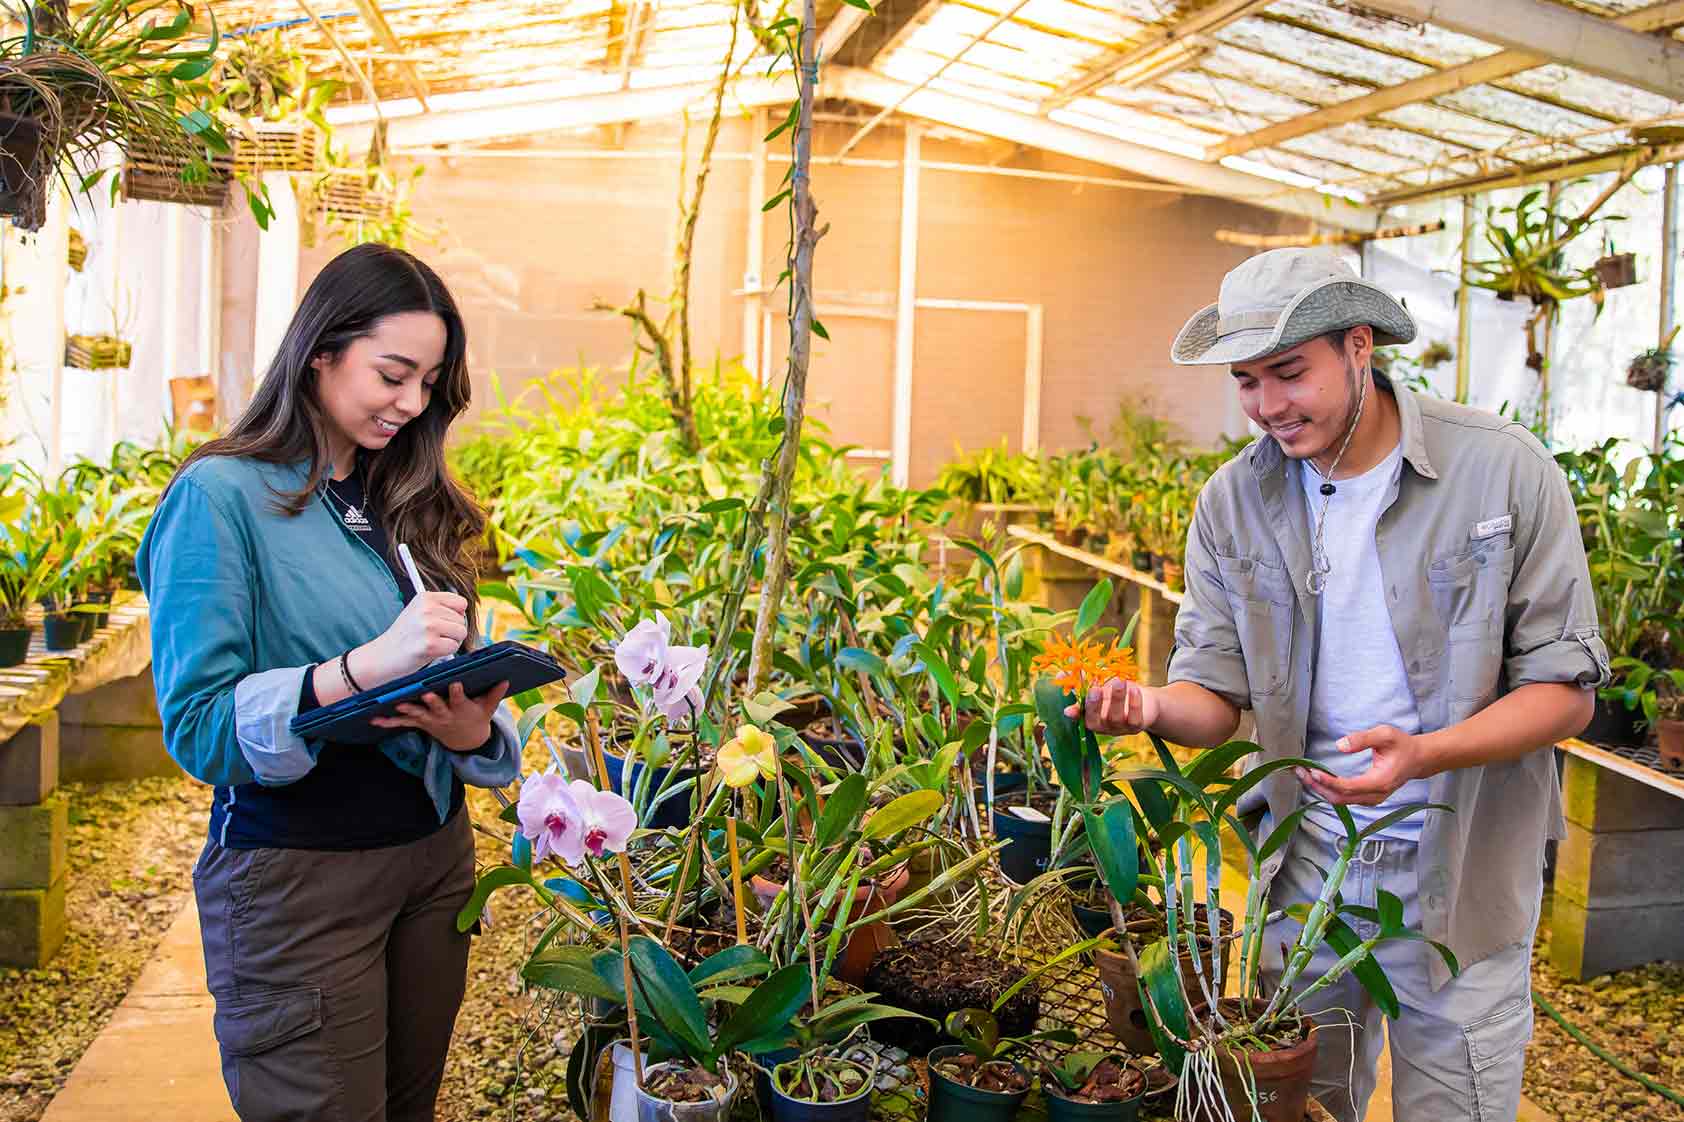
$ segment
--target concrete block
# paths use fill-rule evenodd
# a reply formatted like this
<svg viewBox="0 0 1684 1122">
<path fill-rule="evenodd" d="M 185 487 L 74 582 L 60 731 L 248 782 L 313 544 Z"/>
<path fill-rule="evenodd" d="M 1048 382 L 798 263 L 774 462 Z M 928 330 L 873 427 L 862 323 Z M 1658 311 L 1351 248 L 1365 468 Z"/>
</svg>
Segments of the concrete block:
<svg viewBox="0 0 1684 1122">
<path fill-rule="evenodd" d="M 1567 836 L 1558 847 L 1555 880 L 1555 896 L 1592 908 L 1639 907 L 1658 905 L 1684 905 L 1684 882 L 1670 872 L 1684 867 L 1684 830 L 1589 831 L 1576 823 L 1568 823 Z"/>
<path fill-rule="evenodd" d="M 165 751 L 161 728 L 144 726 L 86 725 L 62 723 L 60 733 L 60 777 L 67 782 L 105 782 L 157 776 L 176 776 L 181 770 Z"/>
<path fill-rule="evenodd" d="M 40 803 L 58 786 L 60 775 L 60 724 L 57 712 L 48 712 L 37 717 L 5 743 L 0 744 L 0 805 L 24 805 Z"/>
<path fill-rule="evenodd" d="M 1567 820 L 1589 829 L 1621 830 L 1684 829 L 1684 800 L 1570 754 L 1564 757 L 1563 792 Z"/>
<path fill-rule="evenodd" d="M 58 709 L 62 723 L 82 725 L 107 725 L 161 728 L 161 720 L 157 707 L 153 677 L 149 668 L 138 674 L 111 682 L 90 691 L 65 696 Z"/>
<path fill-rule="evenodd" d="M 62 944 L 67 930 L 65 908 L 67 877 L 62 876 L 49 887 L 0 891 L 0 965 L 31 969 L 45 966 Z"/>
<path fill-rule="evenodd" d="M 50 796 L 43 804 L 27 806 L 0 806 L 0 889 L 43 889 L 63 877 L 66 866 L 68 831 L 68 798 L 61 792 Z"/>
<path fill-rule="evenodd" d="M 1587 908 L 1558 894 L 1552 905 L 1550 955 L 1554 967 L 1573 980 L 1584 980 L 1605 973 L 1659 961 L 1684 959 L 1684 904 L 1613 908 Z"/>
</svg>

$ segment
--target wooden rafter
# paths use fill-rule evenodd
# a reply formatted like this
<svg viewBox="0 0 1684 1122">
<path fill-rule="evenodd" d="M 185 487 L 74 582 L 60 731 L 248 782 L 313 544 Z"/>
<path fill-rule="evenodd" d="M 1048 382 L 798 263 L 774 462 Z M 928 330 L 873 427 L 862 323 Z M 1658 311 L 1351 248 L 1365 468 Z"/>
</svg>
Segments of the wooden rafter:
<svg viewBox="0 0 1684 1122">
<path fill-rule="evenodd" d="M 354 5 L 374 37 L 386 51 L 396 54 L 403 54 L 403 45 L 393 31 L 379 5 L 378 0 L 353 0 Z M 406 83 L 424 111 L 428 111 L 428 85 L 413 62 L 405 60 L 396 64 Z"/>
<path fill-rule="evenodd" d="M 1521 50 L 1506 50 L 1458 66 L 1454 66 L 1321 109 L 1215 145 L 1206 155 L 1212 160 L 1275 145 L 1320 130 L 1369 118 L 1407 105 L 1430 100 L 1474 86 L 1496 82 L 1552 61 L 1541 55 Z M 1614 21 L 1635 32 L 1665 31 L 1684 24 L 1684 0 L 1671 0 L 1628 14 Z"/>
<path fill-rule="evenodd" d="M 1045 99 L 1039 110 L 1044 114 L 1062 106 L 1105 84 L 1120 71 L 1143 61 L 1175 43 L 1196 35 L 1211 33 L 1266 6 L 1270 0 L 1218 0 L 1220 1 L 1188 16 L 1172 26 L 1154 30 L 1139 43 L 1120 53 L 1110 56 Z"/>
</svg>

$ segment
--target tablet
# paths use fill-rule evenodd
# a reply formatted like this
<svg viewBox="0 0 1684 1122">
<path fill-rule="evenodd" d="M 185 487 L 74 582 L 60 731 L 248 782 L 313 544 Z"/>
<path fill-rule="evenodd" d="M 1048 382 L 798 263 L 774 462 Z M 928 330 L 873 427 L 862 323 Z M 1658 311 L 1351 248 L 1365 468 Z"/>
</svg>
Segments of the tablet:
<svg viewBox="0 0 1684 1122">
<path fill-rule="evenodd" d="M 293 718 L 289 726 L 294 735 L 336 743 L 373 744 L 405 731 L 374 726 L 369 722 L 376 717 L 395 716 L 398 705 L 417 700 L 428 692 L 446 696 L 452 684 L 461 683 L 468 698 L 481 696 L 503 681 L 509 682 L 508 697 L 565 678 L 565 671 L 550 655 L 513 641 L 506 641 L 440 661 L 413 673 Z"/>
</svg>

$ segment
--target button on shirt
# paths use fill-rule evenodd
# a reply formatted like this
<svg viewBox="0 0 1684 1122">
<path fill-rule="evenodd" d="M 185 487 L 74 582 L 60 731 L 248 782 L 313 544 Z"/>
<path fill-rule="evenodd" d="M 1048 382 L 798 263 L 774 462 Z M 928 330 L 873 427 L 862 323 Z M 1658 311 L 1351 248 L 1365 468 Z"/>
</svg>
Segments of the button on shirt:
<svg viewBox="0 0 1684 1122">
<path fill-rule="evenodd" d="M 1525 428 L 1484 412 L 1397 388 L 1378 378 L 1398 406 L 1403 466 L 1387 489 L 1374 538 L 1386 610 L 1424 733 L 1455 725 L 1519 686 L 1546 681 L 1593 688 L 1607 682 L 1608 668 L 1577 521 L 1566 479 L 1548 452 Z M 1186 596 L 1177 616 L 1169 681 L 1194 681 L 1255 714 L 1262 760 L 1303 755 L 1309 741 L 1316 666 L 1336 660 L 1337 642 L 1313 659 L 1316 609 L 1306 586 L 1311 540 L 1300 463 L 1286 458 L 1276 441 L 1265 436 L 1213 475 L 1200 494 L 1186 548 Z M 1448 944 L 1465 967 L 1531 935 L 1539 914 L 1542 844 L 1563 834 L 1560 793 L 1552 753 L 1538 750 L 1512 761 L 1443 772 L 1429 780 L 1432 802 L 1449 805 L 1455 812 L 1427 811 L 1420 832 L 1418 868 L 1423 934 Z M 1273 820 L 1285 820 L 1305 794 L 1289 768 L 1261 783 Z M 1449 971 L 1432 955 L 1434 987 L 1449 981 Z M 1278 853 L 1261 870 L 1267 879 L 1280 867 Z"/>
<path fill-rule="evenodd" d="M 1320 600 L 1317 654 L 1310 699 L 1307 756 L 1342 776 L 1355 776 L 1369 769 L 1372 754 L 1368 749 L 1346 755 L 1335 747 L 1340 737 L 1386 724 L 1410 735 L 1420 732 L 1419 713 L 1385 601 L 1384 581 L 1376 539 L 1377 527 L 1390 495 L 1395 494 L 1403 466 L 1401 443 L 1381 463 L 1360 475 L 1336 481 L 1333 495 L 1320 495 L 1322 477 L 1312 469 L 1299 472 L 1313 536 L 1318 525 L 1322 526 L 1322 546 L 1330 568 Z M 1413 780 L 1376 807 L 1352 805 L 1349 809 L 1361 828 L 1406 804 L 1427 802 L 1431 788 L 1427 780 Z M 1417 842 L 1424 816 L 1419 812 L 1380 831 L 1383 836 Z M 1343 828 L 1329 803 L 1317 802 L 1309 814 L 1334 835 L 1343 836 Z"/>
</svg>

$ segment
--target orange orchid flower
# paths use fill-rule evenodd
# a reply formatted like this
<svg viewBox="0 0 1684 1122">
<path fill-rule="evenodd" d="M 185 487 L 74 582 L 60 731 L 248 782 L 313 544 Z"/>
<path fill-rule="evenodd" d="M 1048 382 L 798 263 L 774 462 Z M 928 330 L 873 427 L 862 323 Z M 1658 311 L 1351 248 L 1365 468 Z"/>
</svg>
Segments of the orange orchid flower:
<svg viewBox="0 0 1684 1122">
<path fill-rule="evenodd" d="M 1108 645 L 1054 634 L 1049 639 L 1043 652 L 1033 660 L 1031 668 L 1035 673 L 1050 672 L 1056 685 L 1081 697 L 1090 689 L 1112 679 L 1133 680 L 1138 679 L 1138 670 L 1132 651 L 1114 640 Z"/>
</svg>

